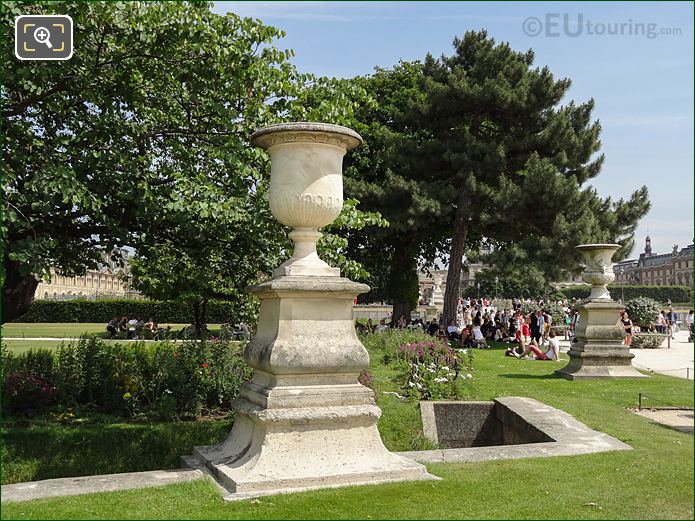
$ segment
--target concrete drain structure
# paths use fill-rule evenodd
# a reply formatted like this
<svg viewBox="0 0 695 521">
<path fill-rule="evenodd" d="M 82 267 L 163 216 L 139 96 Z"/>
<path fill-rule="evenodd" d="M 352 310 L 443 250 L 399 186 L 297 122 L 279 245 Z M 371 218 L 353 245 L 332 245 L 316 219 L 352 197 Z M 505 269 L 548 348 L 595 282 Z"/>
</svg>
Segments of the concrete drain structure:
<svg viewBox="0 0 695 521">
<path fill-rule="evenodd" d="M 448 401 L 420 403 L 425 436 L 443 448 L 434 450 L 405 452 L 399 454 L 423 463 L 444 462 L 459 462 L 575 455 L 618 450 L 632 450 L 632 447 L 606 434 L 591 429 L 567 413 L 530 398 L 522 397 L 502 397 L 489 402 L 468 402 Z"/>
</svg>

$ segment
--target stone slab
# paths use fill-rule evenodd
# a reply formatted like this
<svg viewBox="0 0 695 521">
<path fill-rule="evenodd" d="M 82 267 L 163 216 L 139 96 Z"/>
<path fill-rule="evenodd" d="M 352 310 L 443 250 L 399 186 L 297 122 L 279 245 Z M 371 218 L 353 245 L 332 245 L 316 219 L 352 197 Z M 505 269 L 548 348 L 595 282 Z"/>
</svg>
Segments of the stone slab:
<svg viewBox="0 0 695 521">
<path fill-rule="evenodd" d="M 495 399 L 496 414 L 505 426 L 514 424 L 517 432 L 526 432 L 530 439 L 521 444 L 405 452 L 397 453 L 411 459 L 423 463 L 468 462 L 559 456 L 568 456 L 620 450 L 632 450 L 632 447 L 609 435 L 593 430 L 567 413 L 530 398 L 522 397 L 503 397 Z M 527 425 L 529 429 L 521 429 L 522 422 Z"/>
<path fill-rule="evenodd" d="M 635 410 L 634 413 L 649 419 L 654 422 L 680 431 L 686 433 L 693 434 L 694 430 L 695 420 L 693 409 L 683 409 L 675 408 L 669 409 L 664 408 L 660 409 L 643 409 L 640 411 Z"/>
<path fill-rule="evenodd" d="M 160 486 L 190 481 L 203 478 L 204 474 L 196 469 L 177 469 L 175 470 L 162 470 L 104 475 L 88 476 L 69 478 L 59 478 L 5 485 L 1 487 L 0 493 L 2 502 L 12 502 L 33 500 L 43 498 L 69 496 Z"/>
</svg>

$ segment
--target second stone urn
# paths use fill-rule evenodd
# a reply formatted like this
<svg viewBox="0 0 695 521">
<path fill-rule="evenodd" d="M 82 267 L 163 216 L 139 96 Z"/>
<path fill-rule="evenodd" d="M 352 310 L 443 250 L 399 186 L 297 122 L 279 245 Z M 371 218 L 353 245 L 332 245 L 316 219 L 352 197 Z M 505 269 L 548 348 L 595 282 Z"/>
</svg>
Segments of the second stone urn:
<svg viewBox="0 0 695 521">
<path fill-rule="evenodd" d="M 576 342 L 572 343 L 568 352 L 570 361 L 565 368 L 555 371 L 558 375 L 570 380 L 583 379 L 630 377 L 646 377 L 631 365 L 631 360 L 634 356 L 623 343 L 625 331 L 620 321 L 621 306 L 612 300 L 607 287 L 615 278 L 612 266 L 612 256 L 620 248 L 620 244 L 585 244 L 576 247 L 585 257 L 585 268 L 582 277 L 584 281 L 592 285 L 590 296 L 577 306 L 579 320 L 575 333 Z"/>
<path fill-rule="evenodd" d="M 368 291 L 369 287 L 341 277 L 338 269 L 328 266 L 316 253 L 316 242 L 322 236 L 318 229 L 335 221 L 342 208 L 342 159 L 346 151 L 359 145 L 362 137 L 348 128 L 320 123 L 291 123 L 269 126 L 252 135 L 252 143 L 268 150 L 271 160 L 270 208 L 280 222 L 294 228 L 289 237 L 296 243 L 292 257 L 273 272 L 273 278 L 249 289 L 261 302 L 257 333 L 246 349 L 244 358 L 254 370 L 253 378 L 242 385 L 235 407 L 235 422 L 229 437 L 219 445 L 194 448 L 194 457 L 188 464 L 203 466 L 236 498 L 315 488 L 418 479 L 434 479 L 422 465 L 387 451 L 376 428 L 381 412 L 375 403 L 373 391 L 357 382 L 360 372 L 368 367 L 369 355 L 356 335 L 352 313 L 353 298 L 358 294 Z"/>
</svg>

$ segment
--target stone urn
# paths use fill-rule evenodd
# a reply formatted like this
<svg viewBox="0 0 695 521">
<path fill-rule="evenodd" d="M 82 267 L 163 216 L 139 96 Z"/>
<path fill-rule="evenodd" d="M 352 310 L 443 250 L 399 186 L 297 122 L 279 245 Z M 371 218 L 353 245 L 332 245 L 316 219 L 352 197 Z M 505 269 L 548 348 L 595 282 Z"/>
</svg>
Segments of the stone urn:
<svg viewBox="0 0 695 521">
<path fill-rule="evenodd" d="M 583 254 L 585 261 L 585 268 L 581 278 L 592 286 L 589 300 L 600 299 L 611 299 L 607 286 L 616 279 L 613 270 L 612 258 L 614 254 L 621 246 L 618 244 L 585 244 L 575 247 Z"/>
<path fill-rule="evenodd" d="M 235 406 L 235 422 L 228 438 L 218 445 L 195 447 L 193 456 L 183 460 L 191 466 L 202 466 L 237 499 L 250 496 L 327 487 L 408 480 L 433 479 L 424 466 L 387 450 L 376 427 L 381 412 L 374 399 L 374 392 L 358 382 L 359 373 L 369 366 L 369 354 L 356 335 L 353 316 L 353 299 L 370 288 L 340 276 L 339 269 L 329 266 L 316 254 L 316 244 L 321 235 L 318 229 L 333 222 L 343 208 L 342 160 L 347 151 L 361 144 L 361 137 L 351 129 L 322 123 L 290 123 L 269 126 L 253 134 L 252 143 L 267 150 L 272 161 L 269 201 L 272 213 L 280 222 L 293 228 L 289 236 L 296 243 L 292 257 L 273 272 L 273 277 L 247 289 L 261 300 L 257 333 L 245 349 L 244 358 L 254 370 L 253 378 L 242 385 Z"/>
<path fill-rule="evenodd" d="M 316 244 L 322 235 L 318 229 L 332 223 L 340 214 L 343 204 L 342 159 L 347 151 L 360 145 L 363 139 L 354 131 L 349 128 L 322 123 L 288 123 L 269 126 L 253 133 L 252 144 L 267 149 L 271 159 L 271 175 L 269 199 L 271 211 L 279 222 L 293 228 L 289 236 L 295 243 L 294 255 L 272 273 L 275 275 L 339 276 L 339 269 L 328 266 L 316 253 Z"/>
<path fill-rule="evenodd" d="M 592 285 L 591 295 L 576 307 L 579 314 L 579 322 L 575 330 L 575 338 L 568 352 L 569 362 L 565 368 L 555 371 L 559 376 L 571 380 L 605 378 L 641 378 L 646 377 L 632 366 L 631 361 L 634 356 L 623 343 L 624 329 L 619 321 L 621 306 L 612 300 L 606 286 L 615 279 L 612 267 L 612 255 L 620 248 L 620 244 L 586 244 L 577 246 L 585 258 L 585 267 L 582 278 L 586 282 Z"/>
</svg>

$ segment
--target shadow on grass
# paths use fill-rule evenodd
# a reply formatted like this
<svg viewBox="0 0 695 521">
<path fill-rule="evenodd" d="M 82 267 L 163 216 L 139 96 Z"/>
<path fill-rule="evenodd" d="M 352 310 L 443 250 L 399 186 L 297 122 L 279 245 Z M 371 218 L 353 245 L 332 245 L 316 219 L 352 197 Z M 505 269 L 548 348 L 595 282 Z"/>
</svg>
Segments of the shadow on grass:
<svg viewBox="0 0 695 521">
<path fill-rule="evenodd" d="M 84 426 L 64 426 L 60 425 L 7 428 L 2 428 L 2 483 L 5 484 L 61 477 L 69 477 L 163 469 L 179 468 L 181 455 L 190 454 L 193 446 L 220 442 L 228 435 L 233 420 L 157 423 L 143 424 L 107 424 Z"/>
<path fill-rule="evenodd" d="M 561 379 L 561 377 L 555 373 L 547 374 L 514 374 L 507 373 L 496 375 L 501 378 L 525 379 L 548 380 Z"/>
</svg>

